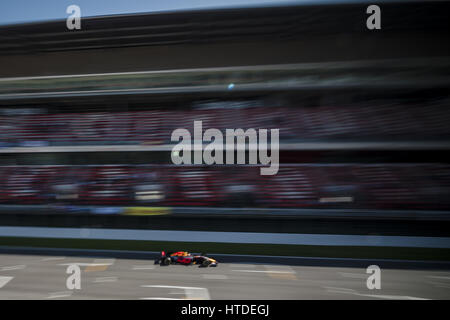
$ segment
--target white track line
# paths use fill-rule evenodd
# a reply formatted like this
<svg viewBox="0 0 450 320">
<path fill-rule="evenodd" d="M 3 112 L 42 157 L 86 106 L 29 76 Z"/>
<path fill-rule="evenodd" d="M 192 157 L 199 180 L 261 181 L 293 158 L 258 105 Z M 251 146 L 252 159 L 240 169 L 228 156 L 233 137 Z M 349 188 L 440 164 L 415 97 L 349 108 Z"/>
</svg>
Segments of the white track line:
<svg viewBox="0 0 450 320">
<path fill-rule="evenodd" d="M 73 292 L 71 291 L 65 291 L 61 292 L 56 292 L 50 293 L 47 299 L 55 299 L 60 298 L 67 297 L 71 296 Z"/>
<path fill-rule="evenodd" d="M 87 267 L 104 266 L 109 266 L 113 264 L 111 263 L 88 263 L 78 262 L 74 262 L 72 263 L 68 263 L 58 264 L 61 266 L 77 265 L 81 267 Z"/>
<path fill-rule="evenodd" d="M 266 267 L 267 272 L 274 273 L 289 273 L 293 274 L 297 273 L 289 266 L 279 265 L 264 265 L 265 269 Z"/>
<path fill-rule="evenodd" d="M 326 289 L 327 291 L 330 290 L 336 291 L 349 292 L 355 292 L 355 290 L 347 288 L 334 287 L 330 287 L 326 286 L 322 288 Z"/>
<path fill-rule="evenodd" d="M 225 280 L 229 278 L 225 275 L 219 274 L 204 274 L 201 276 L 205 279 L 218 280 Z"/>
<path fill-rule="evenodd" d="M 393 295 L 385 295 L 369 294 L 365 294 L 359 293 L 356 291 L 352 289 L 341 288 L 329 287 L 323 287 L 330 293 L 334 293 L 347 294 L 365 297 L 374 298 L 393 300 L 431 300 L 425 298 L 409 296 Z"/>
<path fill-rule="evenodd" d="M 359 294 L 359 293 L 355 295 L 362 296 L 371 297 L 376 298 L 392 300 L 430 300 L 430 299 L 418 297 L 408 296 L 390 295 L 379 295 L 363 294 Z"/>
<path fill-rule="evenodd" d="M 9 266 L 0 268 L 0 271 L 6 271 L 17 270 L 21 270 L 26 268 L 26 265 L 17 265 L 15 266 Z"/>
<path fill-rule="evenodd" d="M 272 273 L 289 274 L 295 274 L 295 272 L 289 271 L 280 271 L 262 270 L 231 270 L 237 272 L 242 272 L 259 273 Z"/>
<path fill-rule="evenodd" d="M 63 260 L 67 257 L 48 257 L 50 258 L 45 258 L 41 260 L 43 261 L 52 261 Z"/>
<path fill-rule="evenodd" d="M 110 282 L 114 282 L 118 281 L 118 278 L 116 277 L 98 277 L 100 278 L 95 278 L 94 283 L 99 283 Z"/>
<path fill-rule="evenodd" d="M 155 265 L 137 265 L 132 267 L 132 270 L 151 270 L 155 269 Z"/>
<path fill-rule="evenodd" d="M 0 276 L 0 288 L 4 287 L 7 283 L 11 281 L 14 277 L 6 276 Z"/>
<path fill-rule="evenodd" d="M 176 289 L 184 290 L 184 292 L 186 299 L 203 300 L 210 300 L 210 297 L 209 292 L 207 288 L 199 287 L 187 287 L 179 286 L 159 285 L 141 285 L 141 287 L 155 288 L 159 288 Z"/>
</svg>

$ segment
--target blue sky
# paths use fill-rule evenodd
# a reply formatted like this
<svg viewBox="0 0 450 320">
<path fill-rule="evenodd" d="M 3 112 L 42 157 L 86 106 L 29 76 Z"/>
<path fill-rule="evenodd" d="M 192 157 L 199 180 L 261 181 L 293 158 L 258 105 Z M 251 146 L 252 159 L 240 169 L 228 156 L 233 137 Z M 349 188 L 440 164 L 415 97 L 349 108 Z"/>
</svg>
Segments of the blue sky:
<svg viewBox="0 0 450 320">
<path fill-rule="evenodd" d="M 230 7 L 236 7 L 263 6 L 279 4 L 319 3 L 332 2 L 359 2 L 362 0 L 0 0 L 0 25 L 49 20 L 64 19 L 68 16 L 65 9 L 70 5 L 75 4 L 81 8 L 81 17 L 94 16 L 145 12 L 164 11 L 168 11 L 205 8 Z"/>
</svg>

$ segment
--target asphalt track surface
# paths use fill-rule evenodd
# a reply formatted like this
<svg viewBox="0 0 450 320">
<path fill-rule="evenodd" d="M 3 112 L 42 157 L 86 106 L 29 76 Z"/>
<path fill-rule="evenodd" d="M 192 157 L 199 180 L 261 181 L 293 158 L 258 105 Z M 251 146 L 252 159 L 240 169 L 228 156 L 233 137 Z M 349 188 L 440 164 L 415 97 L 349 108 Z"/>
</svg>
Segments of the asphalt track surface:
<svg viewBox="0 0 450 320">
<path fill-rule="evenodd" d="M 369 290 L 365 284 L 369 275 L 363 267 L 346 267 L 336 266 L 332 260 L 324 262 L 320 265 L 283 264 L 247 262 L 242 258 L 242 262 L 230 263 L 222 263 L 216 268 L 200 268 L 196 266 L 187 266 L 173 265 L 164 267 L 154 264 L 152 259 L 134 259 L 86 256 L 4 253 L 0 255 L 0 299 L 152 299 L 193 299 L 197 300 L 220 299 L 280 299 L 284 300 L 307 299 L 450 299 L 450 271 L 446 269 L 426 268 L 421 269 L 381 268 L 381 289 Z M 68 290 L 66 282 L 69 276 L 66 272 L 70 264 L 79 265 L 81 272 L 81 289 Z"/>
</svg>

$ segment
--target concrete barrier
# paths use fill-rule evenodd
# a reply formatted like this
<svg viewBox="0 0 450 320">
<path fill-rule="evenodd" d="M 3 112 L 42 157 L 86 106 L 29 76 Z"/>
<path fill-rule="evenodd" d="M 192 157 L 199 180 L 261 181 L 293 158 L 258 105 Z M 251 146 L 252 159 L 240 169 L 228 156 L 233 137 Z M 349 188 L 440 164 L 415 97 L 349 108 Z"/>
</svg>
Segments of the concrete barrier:
<svg viewBox="0 0 450 320">
<path fill-rule="evenodd" d="M 150 230 L 110 229 L 88 228 L 56 228 L 34 227 L 0 227 L 0 237 L 56 238 L 73 239 L 131 240 L 152 241 L 202 242 L 227 243 L 258 244 L 310 245 L 311 246 L 356 246 L 379 247 L 401 247 L 424 248 L 450 248 L 450 238 L 446 237 L 429 237 L 395 236 L 349 235 L 313 234 L 271 233 L 241 232 L 224 232 L 190 231 Z"/>
<path fill-rule="evenodd" d="M 361 219 L 374 220 L 378 219 L 403 220 L 450 221 L 450 211 L 426 210 L 392 210 L 358 209 L 333 209 L 277 208 L 252 208 L 186 207 L 166 207 L 134 206 L 130 207 L 122 206 L 110 206 L 66 205 L 0 205 L 0 214 L 14 214 L 19 215 L 25 213 L 48 214 L 68 214 L 75 213 L 94 214 L 103 213 L 133 215 L 170 215 L 188 217 L 203 217 L 228 216 L 238 218 L 245 218 L 249 217 L 256 218 L 260 217 L 265 218 L 270 217 L 307 219 L 312 218 L 343 219 Z"/>
</svg>

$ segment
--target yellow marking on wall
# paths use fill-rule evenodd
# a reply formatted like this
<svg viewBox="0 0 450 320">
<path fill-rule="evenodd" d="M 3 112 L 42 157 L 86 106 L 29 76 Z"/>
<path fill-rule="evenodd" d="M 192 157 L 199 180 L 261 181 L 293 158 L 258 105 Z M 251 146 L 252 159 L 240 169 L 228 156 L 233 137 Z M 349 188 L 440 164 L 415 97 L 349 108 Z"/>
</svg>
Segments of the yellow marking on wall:
<svg viewBox="0 0 450 320">
<path fill-rule="evenodd" d="M 142 216 L 157 215 L 167 215 L 171 213 L 170 208 L 164 207 L 127 207 L 126 209 L 125 207 L 123 214 L 128 215 Z"/>
</svg>

